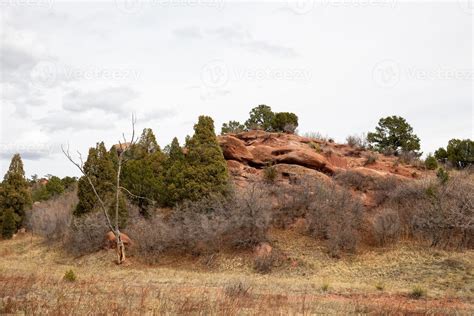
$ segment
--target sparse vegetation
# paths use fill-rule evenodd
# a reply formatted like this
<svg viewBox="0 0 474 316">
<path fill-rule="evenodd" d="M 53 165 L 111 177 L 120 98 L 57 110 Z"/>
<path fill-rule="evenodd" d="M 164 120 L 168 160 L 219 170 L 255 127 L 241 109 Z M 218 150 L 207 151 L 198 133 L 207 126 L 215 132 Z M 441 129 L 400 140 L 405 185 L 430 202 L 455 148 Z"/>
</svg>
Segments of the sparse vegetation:
<svg viewBox="0 0 474 316">
<path fill-rule="evenodd" d="M 419 299 L 426 296 L 426 290 L 423 288 L 419 286 L 415 286 L 410 293 L 410 297 L 414 299 Z"/>
<path fill-rule="evenodd" d="M 436 158 L 433 155 L 429 154 L 425 160 L 425 167 L 429 170 L 434 170 L 438 167 L 438 163 Z"/>
<path fill-rule="evenodd" d="M 69 282 L 75 282 L 76 280 L 76 275 L 72 269 L 71 269 L 67 271 L 66 271 L 63 278 L 65 278 L 63 279 Z"/>
<path fill-rule="evenodd" d="M 378 157 L 374 154 L 371 153 L 366 156 L 366 160 L 364 162 L 364 166 L 372 165 L 373 164 L 377 161 Z"/>
</svg>

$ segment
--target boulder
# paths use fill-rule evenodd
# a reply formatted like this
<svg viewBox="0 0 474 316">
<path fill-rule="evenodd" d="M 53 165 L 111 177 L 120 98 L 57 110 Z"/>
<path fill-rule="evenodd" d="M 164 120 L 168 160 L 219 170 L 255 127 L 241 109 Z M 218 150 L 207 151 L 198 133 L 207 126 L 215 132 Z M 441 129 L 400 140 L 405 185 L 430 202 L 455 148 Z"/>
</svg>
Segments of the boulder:
<svg viewBox="0 0 474 316">
<path fill-rule="evenodd" d="M 265 242 L 262 242 L 255 247 L 254 250 L 255 257 L 259 258 L 271 256 L 273 248 L 272 247 L 269 243 Z"/>
<path fill-rule="evenodd" d="M 303 166 L 312 169 L 319 170 L 325 173 L 331 175 L 335 173 L 335 169 L 327 160 L 324 156 L 313 151 L 308 149 L 298 149 L 289 151 L 277 156 L 275 159 L 276 162 L 281 163 L 293 164 Z M 278 153 L 280 151 L 274 151 Z"/>
<path fill-rule="evenodd" d="M 109 231 L 106 235 L 104 239 L 104 248 L 107 249 L 115 249 L 117 244 L 117 240 L 114 233 L 111 231 Z M 132 244 L 132 242 L 130 238 L 125 234 L 124 233 L 120 233 L 121 239 L 125 246 L 131 246 Z"/>
<path fill-rule="evenodd" d="M 243 141 L 237 138 L 230 135 L 219 136 L 218 140 L 223 152 L 225 159 L 230 160 L 234 160 L 242 162 L 249 161 L 253 160 L 253 157 L 245 145 Z"/>
</svg>

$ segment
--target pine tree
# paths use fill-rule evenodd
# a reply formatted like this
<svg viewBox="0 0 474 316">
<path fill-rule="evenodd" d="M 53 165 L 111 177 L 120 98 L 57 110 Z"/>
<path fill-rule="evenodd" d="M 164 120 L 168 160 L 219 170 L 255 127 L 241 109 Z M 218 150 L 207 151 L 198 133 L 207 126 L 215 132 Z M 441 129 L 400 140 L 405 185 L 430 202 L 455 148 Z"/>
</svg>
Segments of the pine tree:
<svg viewBox="0 0 474 316">
<path fill-rule="evenodd" d="M 167 206 L 174 206 L 178 202 L 184 199 L 186 194 L 185 189 L 185 167 L 186 169 L 185 157 L 182 149 L 176 136 L 169 147 L 168 153 L 168 157 L 165 163 L 164 186 L 163 198 L 162 203 Z"/>
<path fill-rule="evenodd" d="M 10 239 L 16 231 L 16 223 L 14 214 L 13 210 L 10 208 L 4 211 L 2 223 L 1 228 L 2 237 L 5 239 Z"/>
<path fill-rule="evenodd" d="M 194 127 L 195 134 L 189 139 L 186 145 L 187 149 L 187 154 L 185 158 L 186 165 L 184 169 L 184 199 L 197 200 L 215 193 L 220 194 L 225 194 L 228 189 L 228 176 L 227 165 L 215 133 L 213 119 L 207 116 L 200 116 L 198 122 Z"/>
<path fill-rule="evenodd" d="M 103 142 L 97 144 L 95 148 L 90 148 L 87 160 L 84 164 L 84 172 L 88 175 L 102 200 L 108 205 L 112 220 L 115 216 L 115 202 L 116 170 L 114 166 L 114 162 L 113 157 L 118 155 L 115 148 L 108 153 Z M 78 195 L 79 201 L 74 212 L 74 216 L 79 216 L 96 210 L 99 203 L 87 178 L 84 176 L 78 180 Z M 124 197 L 121 197 L 119 203 L 119 221 L 121 227 L 125 227 L 128 215 L 126 209 Z"/>
<path fill-rule="evenodd" d="M 23 223 L 25 215 L 25 210 L 31 207 L 32 201 L 27 179 L 25 177 L 23 163 L 19 154 L 15 154 L 12 158 L 11 163 L 2 183 L 0 190 L 0 212 L 6 212 L 6 210 L 11 209 L 15 221 L 16 227 L 20 227 Z M 4 215 L 0 213 L 0 217 Z"/>
<path fill-rule="evenodd" d="M 144 198 L 130 197 L 131 202 L 138 206 L 142 215 L 149 216 L 149 208 L 152 204 L 152 201 L 160 201 L 163 190 L 163 165 L 165 157 L 161 150 L 151 129 L 144 129 L 141 137 L 137 143 L 131 148 L 129 160 L 124 164 L 122 174 L 122 183 L 125 188 L 135 195 Z"/>
</svg>

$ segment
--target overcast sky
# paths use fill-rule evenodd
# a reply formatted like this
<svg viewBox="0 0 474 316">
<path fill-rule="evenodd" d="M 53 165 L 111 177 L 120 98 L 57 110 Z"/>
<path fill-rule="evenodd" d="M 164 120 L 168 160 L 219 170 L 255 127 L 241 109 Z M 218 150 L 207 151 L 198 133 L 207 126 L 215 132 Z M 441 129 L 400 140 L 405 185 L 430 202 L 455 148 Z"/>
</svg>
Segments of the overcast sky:
<svg viewBox="0 0 474 316">
<path fill-rule="evenodd" d="M 70 144 L 71 150 L 87 153 L 88 148 L 103 139 L 108 147 L 117 142 L 123 132 L 129 133 L 131 113 L 138 117 L 137 130 L 152 127 L 161 146 L 166 146 L 176 135 L 182 142 L 201 113 L 213 116 L 218 133 L 222 123 L 231 119 L 245 121 L 251 108 L 259 104 L 267 104 L 277 111 L 294 111 L 300 118 L 299 133 L 317 131 L 343 142 L 347 135 L 373 130 L 380 117 L 394 114 L 405 117 L 421 139 L 422 150 L 426 153 L 446 144 L 450 138 L 473 138 L 472 83 L 472 2 L 454 1 L 441 3 L 388 0 L 272 2 L 231 2 L 224 0 L 181 0 L 173 3 L 163 0 L 149 0 L 70 2 L 55 0 L 0 0 L 1 20 L 0 88 L 1 97 L 0 174 L 4 175 L 13 152 L 21 152 L 28 177 L 33 174 L 78 175 L 77 171 L 60 153 L 60 144 Z"/>
</svg>

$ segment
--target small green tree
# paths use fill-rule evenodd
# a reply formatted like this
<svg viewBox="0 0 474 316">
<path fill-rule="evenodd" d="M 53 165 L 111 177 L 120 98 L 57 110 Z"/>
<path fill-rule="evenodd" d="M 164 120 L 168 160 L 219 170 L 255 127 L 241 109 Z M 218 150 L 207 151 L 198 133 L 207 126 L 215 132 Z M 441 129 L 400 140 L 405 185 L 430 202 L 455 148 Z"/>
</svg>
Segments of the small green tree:
<svg viewBox="0 0 474 316">
<path fill-rule="evenodd" d="M 260 129 L 266 131 L 272 131 L 272 123 L 275 115 L 270 107 L 266 105 L 259 105 L 251 110 L 249 114 L 250 115 L 249 119 L 245 123 L 245 127 L 250 130 L 251 129 Z"/>
<path fill-rule="evenodd" d="M 95 148 L 90 148 L 87 160 L 84 164 L 83 169 L 91 180 L 97 192 L 101 198 L 109 206 L 109 213 L 114 214 L 115 210 L 115 204 L 116 168 L 114 165 L 114 157 L 117 157 L 117 150 L 114 146 L 110 152 L 107 151 L 103 142 L 97 144 Z M 99 202 L 87 178 L 83 175 L 78 182 L 78 195 L 79 201 L 73 213 L 76 217 L 97 210 Z M 119 209 L 119 217 L 120 227 L 125 227 L 127 222 L 128 214 L 122 194 L 120 194 Z"/>
<path fill-rule="evenodd" d="M 2 227 L 1 225 L 2 231 L 1 229 L 2 236 L 4 239 L 8 239 L 12 238 L 13 234 L 15 234 L 17 228 L 16 224 L 15 215 L 12 209 L 10 208 L 3 212 Z"/>
<path fill-rule="evenodd" d="M 431 154 L 429 154 L 425 160 L 425 167 L 429 170 L 434 170 L 438 167 L 438 163 L 436 158 Z"/>
<path fill-rule="evenodd" d="M 467 139 L 463 140 L 455 139 L 451 139 L 449 142 L 446 150 L 447 158 L 452 164 L 454 166 L 461 169 L 473 164 L 474 164 L 474 141 Z"/>
<path fill-rule="evenodd" d="M 74 188 L 77 183 L 77 178 L 75 177 L 65 176 L 65 177 L 61 179 L 62 185 L 63 185 L 65 190 L 70 190 Z"/>
<path fill-rule="evenodd" d="M 14 215 L 16 227 L 20 227 L 23 223 L 26 209 L 30 208 L 32 203 L 31 194 L 29 189 L 29 185 L 24 172 L 23 163 L 19 154 L 15 154 L 12 158 L 9 168 L 4 177 L 4 179 L 0 188 L 0 216 L 6 210 L 11 209 Z"/>
<path fill-rule="evenodd" d="M 412 152 L 419 155 L 416 151 L 420 150 L 420 139 L 413 133 L 413 129 L 404 118 L 397 116 L 390 116 L 385 118 L 380 119 L 375 132 L 368 133 L 367 138 L 372 147 L 379 151 L 392 150 L 397 153 L 406 152 Z"/>
<path fill-rule="evenodd" d="M 440 167 L 439 169 L 438 167 L 437 173 L 436 175 L 441 184 L 446 184 L 449 179 L 449 173 L 444 168 Z"/>
<path fill-rule="evenodd" d="M 130 150 L 130 160 L 124 164 L 121 176 L 123 185 L 133 194 L 130 198 L 131 202 L 138 206 L 141 214 L 147 217 L 150 213 L 150 208 L 155 202 L 162 200 L 163 186 L 164 166 L 165 156 L 157 142 L 154 134 L 151 129 L 147 128 L 143 130 L 140 140 Z"/>
<path fill-rule="evenodd" d="M 445 148 L 440 147 L 439 149 L 435 151 L 434 155 L 436 159 L 440 161 L 444 161 L 447 160 L 448 156 L 447 152 Z"/>
<path fill-rule="evenodd" d="M 187 164 L 186 166 L 185 156 L 177 138 L 175 137 L 169 147 L 167 160 L 166 160 L 165 164 L 163 204 L 167 206 L 173 206 L 177 203 L 185 199 L 186 195 L 186 172 Z"/>
<path fill-rule="evenodd" d="M 211 194 L 224 194 L 228 189 L 228 177 L 227 164 L 225 160 L 214 130 L 214 123 L 211 117 L 205 116 L 200 116 L 198 122 L 194 127 L 195 134 L 189 139 L 186 145 L 187 149 L 187 154 L 185 158 L 186 165 L 184 169 L 184 178 L 185 199 L 196 200 L 209 196 Z"/>
<path fill-rule="evenodd" d="M 273 131 L 292 133 L 294 133 L 296 129 L 298 126 L 298 118 L 296 114 L 288 112 L 279 112 L 274 115 L 271 126 Z"/>
<path fill-rule="evenodd" d="M 221 131 L 221 135 L 225 134 L 232 133 L 236 134 L 245 131 L 245 126 L 239 122 L 237 121 L 229 121 L 228 123 L 224 123 L 222 126 Z"/>
<path fill-rule="evenodd" d="M 45 186 L 46 189 L 50 197 L 56 196 L 59 195 L 64 192 L 64 186 L 60 178 L 56 176 L 52 176 L 48 181 Z"/>
</svg>

